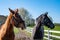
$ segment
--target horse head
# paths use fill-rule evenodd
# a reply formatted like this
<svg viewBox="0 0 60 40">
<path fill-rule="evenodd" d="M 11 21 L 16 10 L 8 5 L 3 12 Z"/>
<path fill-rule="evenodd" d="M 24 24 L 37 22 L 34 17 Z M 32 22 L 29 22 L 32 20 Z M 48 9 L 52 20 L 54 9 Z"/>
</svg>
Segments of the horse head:
<svg viewBox="0 0 60 40">
<path fill-rule="evenodd" d="M 55 27 L 51 19 L 50 17 L 49 19 L 48 12 L 46 12 L 46 13 L 41 15 L 36 19 L 37 21 L 37 23 L 41 23 L 43 25 L 47 26 L 49 28 L 53 29 Z"/>
<path fill-rule="evenodd" d="M 13 10 L 9 8 L 9 11 L 13 14 L 14 14 L 11 20 L 11 24 L 16 27 L 18 28 L 25 29 L 26 27 L 25 26 L 25 22 L 21 17 L 18 12 L 18 9 L 14 10 Z"/>
</svg>

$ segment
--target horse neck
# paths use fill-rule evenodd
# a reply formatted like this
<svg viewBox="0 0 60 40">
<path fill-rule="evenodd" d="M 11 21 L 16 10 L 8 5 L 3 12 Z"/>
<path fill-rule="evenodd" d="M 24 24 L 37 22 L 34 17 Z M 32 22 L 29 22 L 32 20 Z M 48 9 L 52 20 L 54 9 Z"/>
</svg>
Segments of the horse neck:
<svg viewBox="0 0 60 40">
<path fill-rule="evenodd" d="M 6 25 L 9 25 L 13 15 L 11 12 L 10 14 L 7 18 L 5 22 Z"/>
<path fill-rule="evenodd" d="M 43 31 L 44 33 L 43 28 L 41 23 L 38 24 L 36 24 L 35 28 L 33 30 L 33 38 L 37 38 L 38 39 L 43 38 Z"/>
<path fill-rule="evenodd" d="M 13 14 L 11 13 L 10 13 L 5 22 L 2 26 L 1 29 L 9 27 L 11 23 L 10 22 L 12 18 Z"/>
<path fill-rule="evenodd" d="M 0 32 L 0 39 L 2 36 L 3 38 L 6 33 L 8 29 L 9 31 L 9 27 L 11 27 L 12 26 L 10 22 L 11 19 L 13 15 L 11 12 L 10 14 L 7 18 L 5 22 L 1 27 Z"/>
<path fill-rule="evenodd" d="M 36 23 L 36 27 L 35 32 L 41 29 L 42 25 L 41 23 L 37 24 Z"/>
<path fill-rule="evenodd" d="M 33 34 L 33 37 L 36 32 L 37 31 L 41 28 L 38 27 L 42 27 L 38 24 L 37 23 L 33 29 L 32 36 Z"/>
<path fill-rule="evenodd" d="M 7 18 L 5 22 L 6 30 L 8 27 L 8 29 L 12 28 L 12 24 L 10 23 L 13 15 L 11 12 L 10 14 Z"/>
</svg>

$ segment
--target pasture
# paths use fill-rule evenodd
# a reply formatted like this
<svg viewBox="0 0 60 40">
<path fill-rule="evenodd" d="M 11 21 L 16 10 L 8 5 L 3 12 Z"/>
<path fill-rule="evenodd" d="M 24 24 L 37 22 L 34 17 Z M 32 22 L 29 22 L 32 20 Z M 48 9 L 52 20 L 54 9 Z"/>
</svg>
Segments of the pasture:
<svg viewBox="0 0 60 40">
<path fill-rule="evenodd" d="M 26 34 L 21 34 L 21 35 L 24 35 L 27 36 L 29 38 L 31 37 L 31 33 L 27 32 L 28 30 L 27 31 L 26 30 L 23 30 L 23 31 L 16 28 L 14 28 L 14 32 L 15 32 L 15 34 L 21 33 L 21 31 Z M 50 30 L 54 30 L 54 31 L 60 31 L 60 26 L 55 26 L 55 28 L 54 29 L 50 29 Z M 60 34 L 57 33 L 50 33 L 52 35 L 60 36 Z M 51 39 L 53 39 L 53 40 L 60 40 L 60 39 L 57 39 L 58 38 L 50 37 Z M 48 30 L 50 28 L 44 27 L 44 30 Z M 43 36 L 48 37 L 46 35 Z M 44 33 L 47 34 L 47 32 Z M 32 27 L 29 27 L 32 28 Z M 43 39 L 46 40 L 46 39 Z M 19 35 L 20 35 L 20 34 Z"/>
<path fill-rule="evenodd" d="M 54 29 L 50 29 L 50 30 L 59 31 L 60 31 L 60 26 L 55 26 L 55 28 Z M 51 35 L 60 36 L 60 34 L 56 33 L 50 32 Z M 60 39 L 52 37 L 50 37 L 51 39 L 56 40 L 60 40 Z M 45 27 L 44 26 L 45 30 L 49 30 L 48 29 L 49 28 Z M 46 35 L 44 36 L 48 37 Z M 47 35 L 47 32 L 45 32 L 46 33 Z"/>
</svg>

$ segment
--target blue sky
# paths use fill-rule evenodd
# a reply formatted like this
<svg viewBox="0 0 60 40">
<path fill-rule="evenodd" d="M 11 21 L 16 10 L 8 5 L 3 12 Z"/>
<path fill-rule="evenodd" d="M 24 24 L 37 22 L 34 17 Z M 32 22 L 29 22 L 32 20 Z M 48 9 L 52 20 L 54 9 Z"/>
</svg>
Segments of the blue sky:
<svg viewBox="0 0 60 40">
<path fill-rule="evenodd" d="M 60 23 L 60 0 L 0 0 L 0 15 L 8 15 L 9 13 L 8 7 L 9 8 L 13 9 L 20 8 L 26 8 L 24 9 L 28 10 L 28 12 L 32 15 L 34 19 L 36 18 L 43 13 L 47 11 L 49 16 L 51 16 L 53 18 L 53 22 L 58 23 Z"/>
</svg>

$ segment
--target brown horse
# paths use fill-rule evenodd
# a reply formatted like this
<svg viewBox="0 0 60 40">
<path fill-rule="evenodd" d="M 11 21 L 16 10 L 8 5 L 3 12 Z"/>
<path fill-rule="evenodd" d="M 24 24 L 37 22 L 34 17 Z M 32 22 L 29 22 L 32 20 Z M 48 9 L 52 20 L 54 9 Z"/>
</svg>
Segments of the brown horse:
<svg viewBox="0 0 60 40">
<path fill-rule="evenodd" d="M 25 29 L 26 27 L 25 28 L 25 23 L 21 17 L 18 12 L 18 9 L 14 10 L 11 10 L 9 7 L 10 14 L 7 18 L 5 22 L 1 27 L 0 32 L 0 40 L 14 40 L 15 35 L 14 34 L 13 28 L 14 26 L 18 28 Z"/>
</svg>

